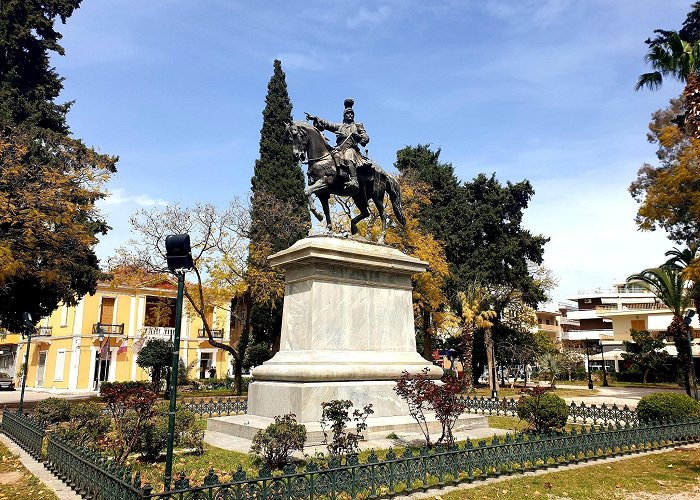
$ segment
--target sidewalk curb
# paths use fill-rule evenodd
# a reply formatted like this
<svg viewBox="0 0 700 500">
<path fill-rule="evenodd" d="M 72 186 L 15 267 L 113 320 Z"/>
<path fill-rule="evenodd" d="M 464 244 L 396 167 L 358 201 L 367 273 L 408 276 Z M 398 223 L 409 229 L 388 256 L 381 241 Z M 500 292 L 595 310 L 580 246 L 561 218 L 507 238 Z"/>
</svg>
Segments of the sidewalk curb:
<svg viewBox="0 0 700 500">
<path fill-rule="evenodd" d="M 52 490 L 60 500 L 80 500 L 83 498 L 74 492 L 73 490 L 47 470 L 44 465 L 36 460 L 13 441 L 3 433 L 0 433 L 0 441 L 8 448 L 10 452 L 18 456 L 20 461 L 24 467 L 48 488 Z"/>
</svg>

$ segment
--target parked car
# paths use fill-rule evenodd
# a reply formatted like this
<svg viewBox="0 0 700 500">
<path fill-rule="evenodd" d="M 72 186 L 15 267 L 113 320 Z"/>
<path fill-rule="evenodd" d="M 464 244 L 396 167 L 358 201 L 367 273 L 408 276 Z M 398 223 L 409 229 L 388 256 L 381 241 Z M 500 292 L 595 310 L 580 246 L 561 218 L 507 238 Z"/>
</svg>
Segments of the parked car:
<svg viewBox="0 0 700 500">
<path fill-rule="evenodd" d="M 4 372 L 0 372 L 0 389 L 10 390 L 14 390 L 15 388 L 14 380 L 13 379 L 9 374 Z"/>
</svg>

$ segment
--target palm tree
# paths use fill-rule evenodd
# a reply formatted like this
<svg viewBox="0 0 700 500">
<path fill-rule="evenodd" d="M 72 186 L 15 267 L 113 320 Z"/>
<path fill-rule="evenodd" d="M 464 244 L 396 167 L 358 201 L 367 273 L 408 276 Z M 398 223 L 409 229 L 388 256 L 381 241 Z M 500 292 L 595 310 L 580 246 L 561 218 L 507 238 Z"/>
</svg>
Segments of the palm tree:
<svg viewBox="0 0 700 500">
<path fill-rule="evenodd" d="M 680 269 L 676 266 L 664 264 L 660 267 L 646 269 L 637 274 L 633 274 L 627 278 L 626 283 L 639 284 L 653 293 L 673 314 L 673 319 L 666 332 L 673 337 L 679 360 L 684 368 L 684 382 L 687 394 L 690 395 L 690 360 L 688 354 L 688 337 L 690 330 L 683 320 L 683 313 L 690 303 L 689 287 Z"/>
<path fill-rule="evenodd" d="M 669 258 L 665 265 L 675 266 L 681 271 L 685 279 L 693 282 L 689 292 L 696 310 L 700 309 L 700 255 L 697 244 L 694 243 L 689 245 L 686 249 L 680 250 L 674 247 L 672 250 L 666 252 L 665 255 Z"/>
<path fill-rule="evenodd" d="M 663 78 L 669 76 L 686 83 L 682 96 L 685 110 L 684 121 L 685 133 L 692 137 L 700 139 L 700 82 L 699 78 L 700 66 L 700 42 L 691 43 L 685 40 L 676 32 L 672 31 L 667 36 L 655 43 L 651 43 L 648 52 L 645 56 L 645 60 L 650 64 L 654 71 L 640 75 L 634 90 L 646 87 L 655 90 L 662 86 Z"/>
</svg>

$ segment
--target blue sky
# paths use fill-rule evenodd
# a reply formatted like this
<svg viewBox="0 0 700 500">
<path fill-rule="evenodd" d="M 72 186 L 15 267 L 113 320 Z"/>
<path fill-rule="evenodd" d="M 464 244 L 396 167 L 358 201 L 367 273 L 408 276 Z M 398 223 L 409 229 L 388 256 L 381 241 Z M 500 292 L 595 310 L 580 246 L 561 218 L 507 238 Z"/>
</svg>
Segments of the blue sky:
<svg viewBox="0 0 700 500">
<path fill-rule="evenodd" d="M 177 202 L 190 206 L 198 201 L 226 205 L 232 197 L 247 195 L 257 153 L 266 89 L 275 57 L 282 61 L 296 120 L 306 111 L 334 121 L 341 121 L 344 97 L 355 98 L 356 119 L 364 123 L 370 137 L 369 154 L 391 172 L 397 149 L 426 142 L 442 149 L 441 160 L 452 163 L 460 179 L 469 180 L 480 172 L 495 173 L 501 182 L 529 179 L 537 191 L 525 216 L 525 227 L 552 238 L 546 247 L 545 263 L 560 279 L 553 298 L 562 299 L 582 289 L 611 286 L 612 281 L 660 263 L 673 244 L 661 233 L 639 233 L 633 221 L 637 206 L 626 191 L 643 161 L 655 162 L 654 147 L 645 141 L 650 114 L 681 92 L 681 84 L 669 80 L 660 91 L 633 91 L 637 76 L 648 69 L 644 62 L 645 40 L 655 28 L 679 29 L 692 0 L 593 0 L 355 1 L 272 1 L 84 0 L 82 7 L 61 28 L 66 55 L 52 60 L 65 82 L 63 100 L 77 100 L 68 118 L 73 134 L 101 151 L 120 156 L 118 174 L 108 183 L 112 196 L 101 206 L 114 230 L 98 244 L 98 255 L 104 260 L 129 238 L 128 216 L 138 208 Z"/>
</svg>

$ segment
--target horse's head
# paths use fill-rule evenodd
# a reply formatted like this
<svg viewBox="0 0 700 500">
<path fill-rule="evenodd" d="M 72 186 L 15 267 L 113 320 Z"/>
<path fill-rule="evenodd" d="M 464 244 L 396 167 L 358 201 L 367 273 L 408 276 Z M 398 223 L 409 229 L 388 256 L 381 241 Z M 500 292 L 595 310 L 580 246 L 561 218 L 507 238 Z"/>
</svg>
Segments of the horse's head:
<svg viewBox="0 0 700 500">
<path fill-rule="evenodd" d="M 291 143 L 295 161 L 305 161 L 307 153 L 309 140 L 308 135 L 304 126 L 303 122 L 294 122 L 286 124 L 286 133 L 288 141 Z"/>
</svg>

